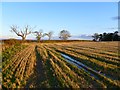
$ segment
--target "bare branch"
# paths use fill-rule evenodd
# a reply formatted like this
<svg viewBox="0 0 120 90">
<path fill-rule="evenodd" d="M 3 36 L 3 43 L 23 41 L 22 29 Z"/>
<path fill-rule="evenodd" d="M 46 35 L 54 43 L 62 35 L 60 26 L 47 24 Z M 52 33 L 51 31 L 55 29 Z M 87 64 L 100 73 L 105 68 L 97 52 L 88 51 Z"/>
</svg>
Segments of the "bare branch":
<svg viewBox="0 0 120 90">
<path fill-rule="evenodd" d="M 24 35 L 23 31 L 22 30 L 21 33 L 23 37 Z"/>
<path fill-rule="evenodd" d="M 33 29 L 28 25 L 26 25 L 22 30 L 21 28 L 19 32 L 18 27 L 17 25 L 14 25 L 9 28 L 11 28 L 11 32 L 12 31 L 19 36 L 21 36 L 24 41 L 26 37 L 26 36 L 32 33 L 31 30 Z M 34 26 L 34 28 L 35 28 L 35 27 Z"/>
<path fill-rule="evenodd" d="M 35 34 L 36 38 L 38 41 L 39 42 L 40 41 L 43 36 L 44 38 L 44 35 L 40 29 L 39 32 L 37 31 L 32 32 Z"/>
<path fill-rule="evenodd" d="M 17 25 L 14 25 L 10 27 L 11 29 L 11 31 L 15 32 L 18 36 L 22 36 L 18 30 L 17 31 L 18 27 Z"/>
</svg>

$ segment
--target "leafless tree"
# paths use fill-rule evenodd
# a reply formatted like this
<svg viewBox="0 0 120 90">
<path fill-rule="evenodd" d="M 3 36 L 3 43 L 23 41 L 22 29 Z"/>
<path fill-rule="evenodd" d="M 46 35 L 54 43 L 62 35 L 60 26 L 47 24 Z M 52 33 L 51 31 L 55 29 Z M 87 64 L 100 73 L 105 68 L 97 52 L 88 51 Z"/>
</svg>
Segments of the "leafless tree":
<svg viewBox="0 0 120 90">
<path fill-rule="evenodd" d="M 97 33 L 93 33 L 95 34 L 91 37 L 95 38 L 92 40 L 97 41 L 99 38 L 99 34 Z"/>
<path fill-rule="evenodd" d="M 35 35 L 38 42 L 40 42 L 41 38 L 45 36 L 44 35 L 42 31 L 42 30 L 33 32 Z"/>
<path fill-rule="evenodd" d="M 34 29 L 32 28 L 28 25 L 27 25 L 22 29 L 20 29 L 17 25 L 13 25 L 10 27 L 12 32 L 13 32 L 18 36 L 22 37 L 22 40 L 25 41 L 27 35 L 31 34 L 31 31 Z"/>
<path fill-rule="evenodd" d="M 51 40 L 53 33 L 51 30 L 50 32 L 43 34 L 47 36 L 48 36 L 49 40 Z"/>
<path fill-rule="evenodd" d="M 65 30 L 62 30 L 60 33 L 60 34 L 59 38 L 63 40 L 66 40 L 70 37 L 72 36 L 70 35 L 69 31 Z"/>
</svg>

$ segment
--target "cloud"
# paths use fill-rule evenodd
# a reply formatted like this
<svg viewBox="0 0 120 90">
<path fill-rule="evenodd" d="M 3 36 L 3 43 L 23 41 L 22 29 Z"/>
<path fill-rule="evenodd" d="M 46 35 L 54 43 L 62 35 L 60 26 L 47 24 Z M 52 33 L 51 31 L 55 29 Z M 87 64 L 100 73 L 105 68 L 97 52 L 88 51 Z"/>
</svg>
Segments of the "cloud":
<svg viewBox="0 0 120 90">
<path fill-rule="evenodd" d="M 81 34 L 82 35 L 77 36 L 79 35 L 75 36 L 73 36 L 69 39 L 81 40 L 92 40 L 92 39 L 91 35 Z"/>
<path fill-rule="evenodd" d="M 93 38 L 92 39 L 91 35 L 82 34 L 80 35 L 73 35 L 69 38 L 67 39 L 70 40 L 92 40 Z M 53 38 L 52 36 L 52 40 L 61 40 L 58 36 L 54 36 Z M 44 40 L 46 40 L 45 38 Z"/>
<path fill-rule="evenodd" d="M 120 16 L 116 16 L 111 18 L 114 20 L 120 20 Z"/>
<path fill-rule="evenodd" d="M 106 29 L 116 30 L 120 29 L 120 28 L 114 27 L 110 28 L 108 28 Z"/>
<path fill-rule="evenodd" d="M 73 35 L 68 39 L 71 40 L 92 40 L 94 38 L 90 37 L 93 35 L 82 34 L 80 35 Z M 21 39 L 21 37 L 15 36 L 9 36 L 11 35 L 7 36 L 1 36 L 0 34 L 0 40 L 7 39 L 15 38 L 16 39 Z M 55 40 L 62 40 L 58 37 L 60 36 L 54 36 L 50 39 Z M 36 40 L 36 38 L 34 37 L 29 36 L 25 39 Z M 44 37 L 44 38 L 41 39 L 43 40 L 48 40 L 48 37 Z"/>
</svg>

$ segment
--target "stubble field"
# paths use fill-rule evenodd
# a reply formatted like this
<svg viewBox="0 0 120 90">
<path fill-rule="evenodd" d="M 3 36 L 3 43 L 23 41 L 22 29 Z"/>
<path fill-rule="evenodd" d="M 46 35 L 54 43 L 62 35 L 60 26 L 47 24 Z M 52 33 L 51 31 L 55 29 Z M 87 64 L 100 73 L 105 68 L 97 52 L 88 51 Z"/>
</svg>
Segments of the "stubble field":
<svg viewBox="0 0 120 90">
<path fill-rule="evenodd" d="M 120 88 L 120 62 L 118 48 L 118 42 L 70 42 L 66 43 L 62 42 L 64 43 L 31 43 L 27 44 L 15 45 L 8 47 L 5 48 L 3 44 L 2 51 L 2 87 L 5 88 L 44 88 L 42 87 L 49 88 L 58 88 L 56 87 L 62 88 L 66 88 L 64 87 L 71 88 Z"/>
</svg>

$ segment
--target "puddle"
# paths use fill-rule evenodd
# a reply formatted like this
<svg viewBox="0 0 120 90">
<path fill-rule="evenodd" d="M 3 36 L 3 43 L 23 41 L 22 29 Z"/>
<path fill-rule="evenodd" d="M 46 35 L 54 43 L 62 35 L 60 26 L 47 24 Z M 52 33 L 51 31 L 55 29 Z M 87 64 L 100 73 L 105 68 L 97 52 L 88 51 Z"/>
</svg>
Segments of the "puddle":
<svg viewBox="0 0 120 90">
<path fill-rule="evenodd" d="M 99 72 L 99 71 L 94 70 L 93 69 L 85 65 L 86 65 L 68 56 L 68 55 L 61 53 L 62 57 L 64 57 L 66 61 L 78 67 L 78 68 L 83 69 L 85 72 L 89 73 L 91 76 L 93 76 L 94 78 L 98 79 L 98 77 L 95 74 L 99 74 L 109 78 L 111 77 L 107 76 L 105 74 Z M 94 73 L 96 73 L 94 74 Z"/>
</svg>

